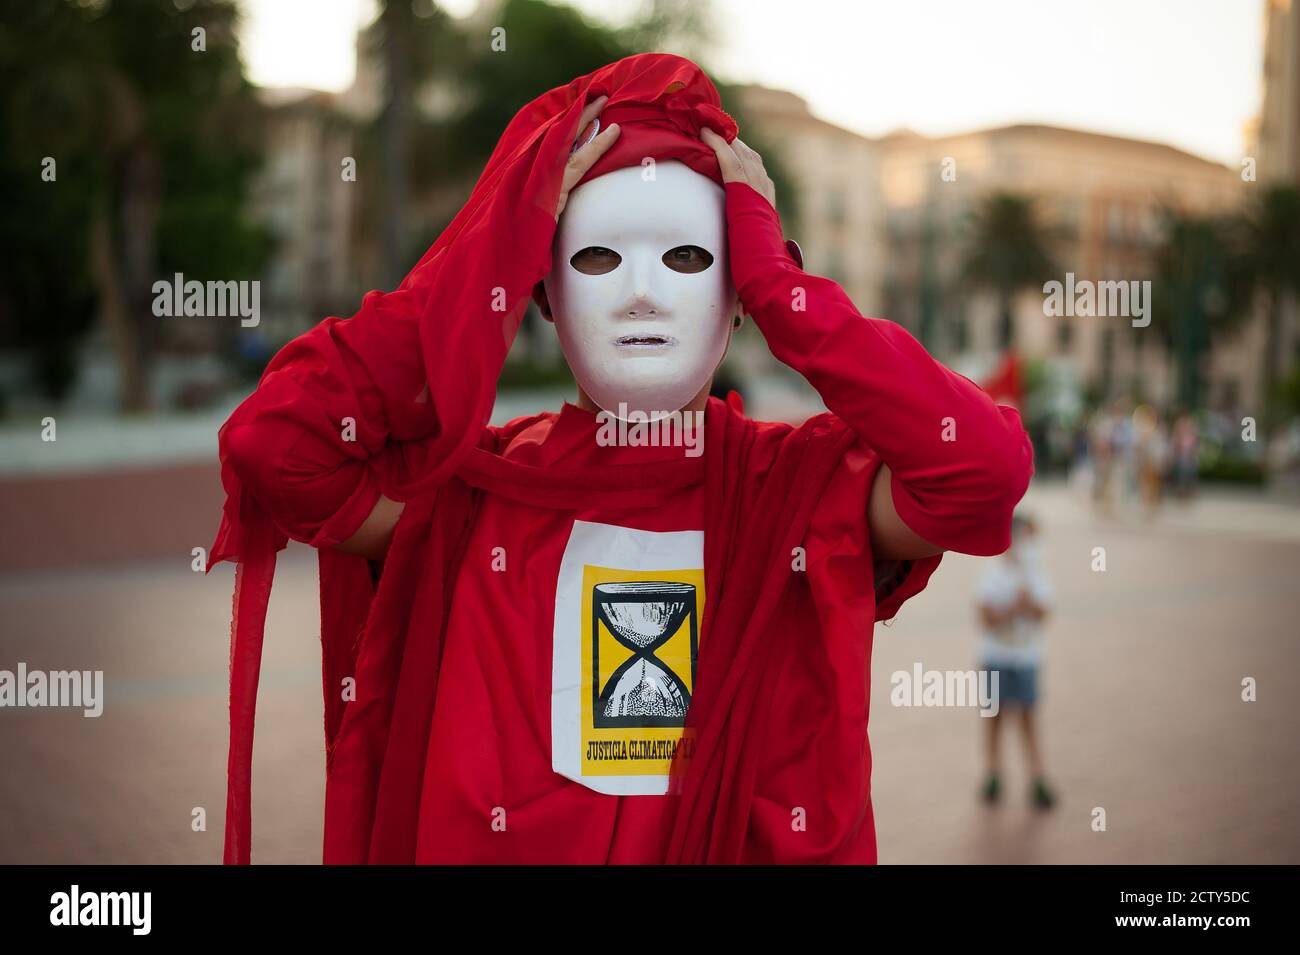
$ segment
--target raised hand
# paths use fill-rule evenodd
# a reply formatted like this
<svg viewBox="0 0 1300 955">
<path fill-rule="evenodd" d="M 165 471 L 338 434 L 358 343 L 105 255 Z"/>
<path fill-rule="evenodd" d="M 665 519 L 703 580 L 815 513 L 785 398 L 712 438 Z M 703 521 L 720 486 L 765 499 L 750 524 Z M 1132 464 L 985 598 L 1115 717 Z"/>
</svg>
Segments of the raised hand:
<svg viewBox="0 0 1300 955">
<path fill-rule="evenodd" d="M 620 129 L 616 122 L 601 130 L 592 140 L 587 141 L 594 123 L 608 98 L 602 95 L 586 105 L 579 124 L 579 135 L 574 145 L 584 144 L 572 152 L 566 165 L 556 211 L 557 222 L 567 203 L 568 195 L 592 166 L 608 149 L 618 137 Z"/>
<path fill-rule="evenodd" d="M 775 186 L 765 170 L 761 156 L 738 137 L 731 143 L 708 127 L 702 130 L 701 139 L 714 150 L 718 160 L 724 182 L 744 182 L 765 198 L 776 208 Z"/>
</svg>

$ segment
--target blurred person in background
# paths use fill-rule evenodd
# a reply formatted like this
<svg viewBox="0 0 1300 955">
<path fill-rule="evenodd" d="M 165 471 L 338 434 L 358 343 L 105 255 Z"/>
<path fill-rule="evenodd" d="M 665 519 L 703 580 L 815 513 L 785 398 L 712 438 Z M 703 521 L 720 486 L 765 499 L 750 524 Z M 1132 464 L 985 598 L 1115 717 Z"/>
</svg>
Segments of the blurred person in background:
<svg viewBox="0 0 1300 955">
<path fill-rule="evenodd" d="M 1137 494 L 1141 503 L 1143 515 L 1148 518 L 1154 516 L 1160 505 L 1169 444 L 1163 423 L 1156 409 L 1143 403 L 1133 411 L 1133 463 Z"/>
<path fill-rule="evenodd" d="M 1176 419 L 1173 426 L 1171 441 L 1171 474 L 1173 493 L 1180 500 L 1189 500 L 1195 494 L 1200 442 L 1199 428 L 1195 419 L 1190 413 L 1183 411 Z"/>
<path fill-rule="evenodd" d="M 1132 403 L 1119 398 L 1114 404 L 1110 434 L 1112 462 L 1109 515 L 1124 518 L 1129 516 L 1137 489 L 1137 432 Z"/>
<path fill-rule="evenodd" d="M 1017 511 L 1012 520 L 1012 545 L 1004 554 L 989 561 L 978 590 L 978 610 L 983 633 L 979 650 L 981 668 L 997 675 L 995 710 L 992 716 L 981 714 L 986 725 L 986 777 L 981 796 L 989 805 L 999 802 L 1002 790 L 1001 729 L 1008 712 L 1018 716 L 1031 781 L 1030 798 L 1037 809 L 1051 809 L 1057 798 L 1046 781 L 1035 716 L 1038 676 L 1043 654 L 1043 628 L 1053 593 L 1038 550 L 1036 521 L 1029 515 Z"/>
<path fill-rule="evenodd" d="M 1114 511 L 1113 497 L 1117 466 L 1116 453 L 1116 434 L 1119 424 L 1119 417 L 1114 408 L 1099 407 L 1093 414 L 1087 427 L 1088 458 L 1091 470 L 1093 503 L 1099 512 L 1110 517 Z"/>
</svg>

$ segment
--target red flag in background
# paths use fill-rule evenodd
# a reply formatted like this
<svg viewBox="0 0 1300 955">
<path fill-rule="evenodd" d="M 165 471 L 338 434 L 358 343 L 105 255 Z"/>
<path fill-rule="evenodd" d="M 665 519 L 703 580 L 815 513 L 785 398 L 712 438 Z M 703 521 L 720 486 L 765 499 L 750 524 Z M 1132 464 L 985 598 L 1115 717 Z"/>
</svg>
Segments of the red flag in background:
<svg viewBox="0 0 1300 955">
<path fill-rule="evenodd" d="M 1022 363 L 1015 351 L 1009 350 L 995 373 L 988 379 L 980 384 L 981 388 L 998 404 L 1008 405 L 1019 409 L 1023 403 Z"/>
</svg>

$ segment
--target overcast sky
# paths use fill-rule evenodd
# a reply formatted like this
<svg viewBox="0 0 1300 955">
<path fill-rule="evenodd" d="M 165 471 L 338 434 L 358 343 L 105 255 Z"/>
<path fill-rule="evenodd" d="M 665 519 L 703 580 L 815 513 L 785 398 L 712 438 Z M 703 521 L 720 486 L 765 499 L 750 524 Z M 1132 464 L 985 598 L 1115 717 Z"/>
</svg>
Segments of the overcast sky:
<svg viewBox="0 0 1300 955">
<path fill-rule="evenodd" d="M 719 77 L 788 89 L 804 97 L 818 116 L 874 137 L 901 126 L 934 135 L 1016 122 L 1043 122 L 1166 142 L 1235 166 L 1243 152 L 1243 124 L 1257 112 L 1260 98 L 1264 0 L 898 0 L 713 0 L 718 44 L 707 64 Z M 354 32 L 374 16 L 374 0 L 245 0 L 244 56 L 254 83 L 339 90 L 349 85 L 354 70 Z M 634 0 L 576 0 L 575 5 L 597 16 L 628 9 Z M 440 5 L 458 15 L 473 8 L 475 0 L 439 0 Z"/>
</svg>

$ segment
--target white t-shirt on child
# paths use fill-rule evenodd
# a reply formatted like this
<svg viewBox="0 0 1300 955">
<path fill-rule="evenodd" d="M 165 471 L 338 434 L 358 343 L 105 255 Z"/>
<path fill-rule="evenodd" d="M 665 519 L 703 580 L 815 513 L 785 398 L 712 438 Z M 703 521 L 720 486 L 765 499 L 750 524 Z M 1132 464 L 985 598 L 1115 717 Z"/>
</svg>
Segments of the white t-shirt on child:
<svg viewBox="0 0 1300 955">
<path fill-rule="evenodd" d="M 1052 594 L 1051 586 L 1035 549 L 1020 544 L 1016 561 L 1005 555 L 991 560 L 981 580 L 978 592 L 979 603 L 1003 612 L 1014 605 L 1022 591 L 1027 591 L 1035 602 L 1045 608 L 1049 605 Z M 986 665 L 1028 667 L 1037 666 L 1041 661 L 1043 650 L 1042 625 L 1028 615 L 1018 614 L 1007 624 L 999 628 L 985 627 L 980 643 L 981 659 Z"/>
</svg>

